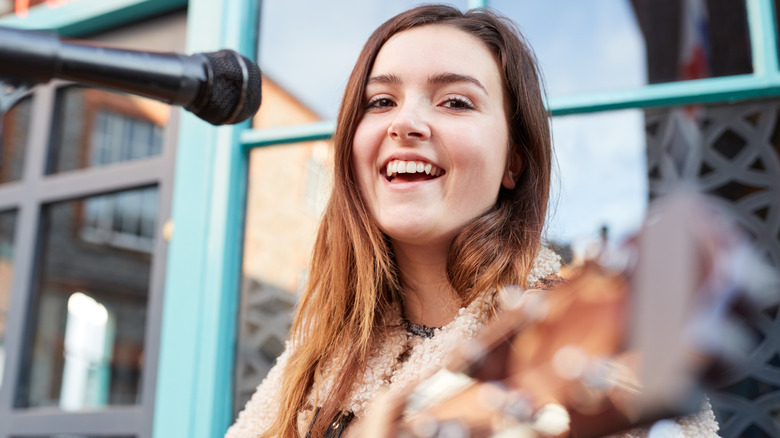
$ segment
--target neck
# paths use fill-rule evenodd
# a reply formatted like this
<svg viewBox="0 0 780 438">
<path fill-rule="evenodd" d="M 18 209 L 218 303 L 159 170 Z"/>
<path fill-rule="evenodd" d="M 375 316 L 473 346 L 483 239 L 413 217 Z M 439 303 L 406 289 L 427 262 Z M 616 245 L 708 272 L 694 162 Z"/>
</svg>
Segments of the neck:
<svg viewBox="0 0 780 438">
<path fill-rule="evenodd" d="M 392 243 L 399 271 L 404 300 L 404 315 L 410 322 L 430 327 L 441 327 L 453 320 L 461 306 L 460 298 L 449 282 L 446 270 L 448 247 L 440 248 L 428 246 L 420 246 L 401 243 Z"/>
</svg>

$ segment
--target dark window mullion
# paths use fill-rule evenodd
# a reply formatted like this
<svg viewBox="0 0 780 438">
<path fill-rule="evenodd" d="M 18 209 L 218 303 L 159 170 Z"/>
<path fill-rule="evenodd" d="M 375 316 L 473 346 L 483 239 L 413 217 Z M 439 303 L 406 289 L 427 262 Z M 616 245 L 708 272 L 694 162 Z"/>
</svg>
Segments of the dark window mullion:
<svg viewBox="0 0 780 438">
<path fill-rule="evenodd" d="M 15 183 L 7 183 L 0 186 L 0 212 L 17 209 L 26 197 L 27 192 L 24 191 L 24 187 L 19 183 L 13 182 Z"/>
<path fill-rule="evenodd" d="M 153 433 L 154 407 L 156 389 L 163 302 L 165 287 L 165 278 L 168 243 L 162 232 L 171 216 L 176 148 L 179 125 L 179 111 L 173 111 L 169 123 L 165 128 L 162 153 L 159 158 L 162 162 L 161 172 L 159 178 L 158 217 L 155 232 L 155 241 L 150 278 L 146 322 L 147 326 L 144 342 L 146 352 L 143 365 L 144 373 L 142 379 L 140 396 L 140 407 L 143 411 L 139 425 L 139 437 L 152 437 Z"/>
<path fill-rule="evenodd" d="M 52 105 L 54 97 L 53 87 L 40 85 L 33 98 L 32 119 L 27 147 L 24 171 L 18 189 L 21 193 L 20 202 L 17 206 L 18 216 L 16 234 L 14 238 L 14 264 L 9 307 L 13 311 L 9 312 L 6 324 L 5 344 L 6 354 L 3 383 L 0 389 L 0 424 L 10 424 L 9 416 L 12 412 L 19 379 L 28 310 L 31 296 L 33 273 L 39 226 L 40 201 L 35 196 L 37 182 L 42 178 L 48 148 Z M 6 438 L 6 435 L 0 435 L 0 438 Z"/>
<path fill-rule="evenodd" d="M 47 203 L 83 197 L 135 187 L 157 184 L 161 176 L 171 166 L 166 163 L 164 158 L 157 157 L 73 171 L 48 176 L 38 184 L 36 196 L 40 198 L 42 203 Z"/>
<path fill-rule="evenodd" d="M 16 234 L 14 240 L 14 263 L 9 308 L 14 310 L 8 312 L 6 323 L 5 342 L 5 361 L 3 383 L 0 389 L 0 424 L 10 424 L 9 416 L 14 408 L 14 402 L 19 380 L 25 330 L 30 299 L 31 284 L 33 277 L 32 269 L 34 265 L 35 251 L 39 225 L 38 221 L 40 205 L 36 200 L 30 199 L 19 206 L 18 210 Z M 4 427 L 0 431 L 0 438 L 7 438 L 6 432 L 11 432 Z"/>
</svg>

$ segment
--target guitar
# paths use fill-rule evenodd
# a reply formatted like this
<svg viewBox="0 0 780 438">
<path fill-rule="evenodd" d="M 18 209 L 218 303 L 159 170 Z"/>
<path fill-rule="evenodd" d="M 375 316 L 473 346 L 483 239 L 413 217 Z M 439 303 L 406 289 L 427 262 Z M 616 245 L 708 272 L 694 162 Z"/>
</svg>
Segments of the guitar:
<svg viewBox="0 0 780 438">
<path fill-rule="evenodd" d="M 518 304 L 511 305 L 482 335 L 460 350 L 445 369 L 417 387 L 408 400 L 399 435 L 413 437 L 569 436 L 589 438 L 606 435 L 661 419 L 694 413 L 702 407 L 704 387 L 739 361 L 739 346 L 749 344 L 751 340 L 743 336 L 733 315 L 754 312 L 779 299 L 772 291 L 771 269 L 761 270 L 761 264 L 734 229 L 724 224 L 705 201 L 690 196 L 676 195 L 654 204 L 642 229 L 629 241 L 619 257 L 602 257 L 600 263 L 588 262 L 563 286 L 545 292 L 527 291 Z M 534 425 L 541 405 L 562 422 Z"/>
</svg>

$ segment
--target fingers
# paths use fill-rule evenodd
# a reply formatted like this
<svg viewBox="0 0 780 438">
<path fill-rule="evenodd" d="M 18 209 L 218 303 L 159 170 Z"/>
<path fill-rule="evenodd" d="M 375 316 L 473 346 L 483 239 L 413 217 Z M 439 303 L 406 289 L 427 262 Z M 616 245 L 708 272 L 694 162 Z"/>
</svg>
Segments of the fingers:
<svg viewBox="0 0 780 438">
<path fill-rule="evenodd" d="M 392 395 L 385 391 L 376 396 L 366 414 L 365 418 L 361 420 L 355 425 L 354 430 L 357 434 L 350 434 L 350 436 L 372 438 L 389 438 L 397 436 L 405 405 L 406 396 L 398 395 Z"/>
</svg>

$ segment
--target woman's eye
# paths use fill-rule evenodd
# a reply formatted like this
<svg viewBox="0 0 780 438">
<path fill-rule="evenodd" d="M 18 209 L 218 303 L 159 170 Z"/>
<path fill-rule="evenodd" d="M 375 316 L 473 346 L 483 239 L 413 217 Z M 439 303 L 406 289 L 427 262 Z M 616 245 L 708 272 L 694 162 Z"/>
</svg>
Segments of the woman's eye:
<svg viewBox="0 0 780 438">
<path fill-rule="evenodd" d="M 368 108 L 383 108 L 390 107 L 394 106 L 394 102 L 388 98 L 376 98 L 371 100 L 370 100 L 366 106 Z"/>
<path fill-rule="evenodd" d="M 445 100 L 442 105 L 447 108 L 458 109 L 473 109 L 475 108 L 472 102 L 466 98 L 460 97 L 450 97 Z"/>
</svg>

